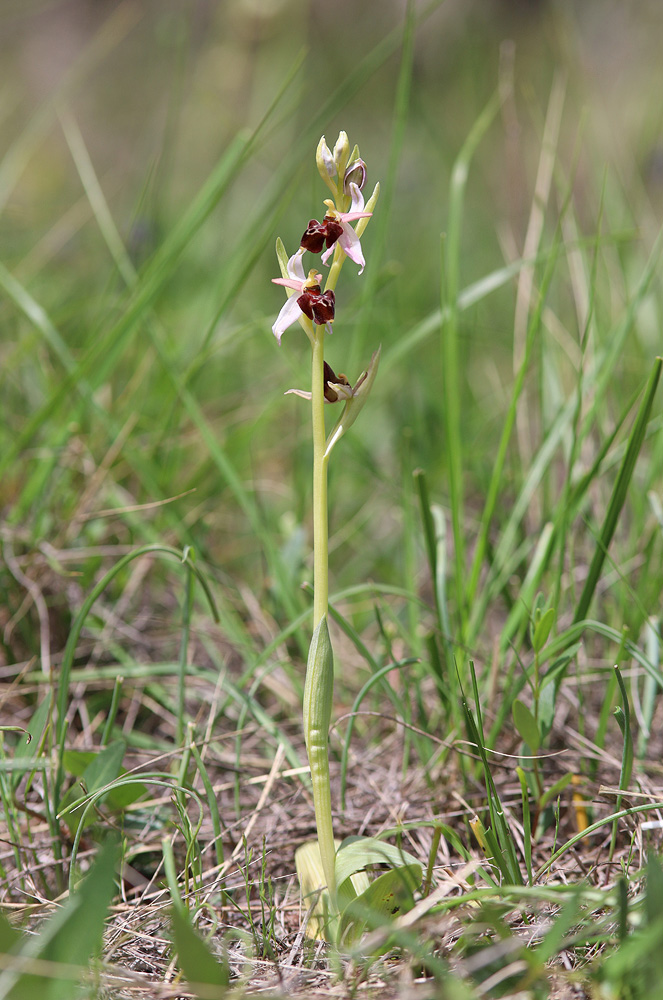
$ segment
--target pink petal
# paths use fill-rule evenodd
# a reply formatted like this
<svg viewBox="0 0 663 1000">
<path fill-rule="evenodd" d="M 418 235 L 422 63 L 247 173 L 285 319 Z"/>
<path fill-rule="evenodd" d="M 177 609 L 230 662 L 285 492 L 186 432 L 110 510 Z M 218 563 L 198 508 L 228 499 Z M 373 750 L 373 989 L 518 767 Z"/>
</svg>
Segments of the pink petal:
<svg viewBox="0 0 663 1000">
<path fill-rule="evenodd" d="M 303 265 L 303 257 L 304 251 L 300 248 L 288 261 L 287 269 L 289 275 L 304 281 L 306 278 Z"/>
<path fill-rule="evenodd" d="M 295 389 L 289 389 L 283 394 L 294 394 L 300 397 L 310 401 L 312 398 L 312 394 L 310 391 L 306 391 Z"/>
<path fill-rule="evenodd" d="M 273 284 L 274 283 L 299 292 L 301 294 L 302 290 L 303 280 L 287 278 L 289 279 L 278 278 L 276 279 L 271 279 Z"/>
<path fill-rule="evenodd" d="M 364 200 L 362 192 L 356 183 L 351 182 L 349 186 L 351 197 L 351 213 L 363 212 L 364 207 Z"/>
<path fill-rule="evenodd" d="M 272 327 L 272 332 L 280 345 L 282 335 L 291 325 L 297 321 L 301 313 L 296 296 L 290 296 L 284 304 L 275 322 Z"/>
<path fill-rule="evenodd" d="M 360 267 L 359 274 L 362 273 L 365 267 L 365 261 L 361 247 L 360 240 L 350 225 L 343 221 L 341 224 L 343 229 L 343 233 L 339 238 L 339 242 L 346 255 L 355 263 Z"/>
<path fill-rule="evenodd" d="M 368 218 L 372 216 L 372 212 L 349 212 L 347 213 L 342 213 L 340 216 L 341 222 L 346 221 L 348 222 L 357 220 L 363 218 Z"/>
</svg>

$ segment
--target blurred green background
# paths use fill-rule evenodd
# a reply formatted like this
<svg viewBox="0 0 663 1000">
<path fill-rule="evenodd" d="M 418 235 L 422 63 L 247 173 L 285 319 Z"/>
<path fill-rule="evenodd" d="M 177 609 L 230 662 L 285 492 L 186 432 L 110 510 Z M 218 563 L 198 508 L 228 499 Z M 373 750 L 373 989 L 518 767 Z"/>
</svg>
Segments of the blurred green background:
<svg viewBox="0 0 663 1000">
<path fill-rule="evenodd" d="M 291 254 L 309 218 L 320 217 L 326 192 L 315 170 L 314 152 L 321 133 L 332 143 L 343 127 L 368 164 L 367 191 L 380 179 L 383 197 L 364 239 L 367 267 L 360 281 L 346 265 L 338 291 L 337 325 L 327 353 L 333 368 L 355 379 L 380 342 L 384 361 L 370 403 L 331 463 L 332 574 L 335 587 L 368 577 L 399 583 L 403 572 L 402 512 L 411 506 L 411 470 L 425 468 L 436 500 L 446 505 L 447 475 L 440 401 L 442 379 L 439 328 L 441 235 L 446 229 L 452 166 L 481 111 L 499 87 L 503 104 L 472 162 L 463 222 L 460 285 L 461 290 L 522 255 L 550 101 L 558 101 L 561 123 L 544 226 L 549 244 L 569 198 L 577 231 L 563 234 L 591 245 L 600 229 L 607 251 L 598 271 L 597 325 L 606 331 L 638 279 L 663 215 L 663 8 L 657 0 L 558 2 L 306 2 L 302 0 L 2 1 L 0 8 L 0 243 L 3 263 L 0 320 L 3 473 L 0 502 L 11 536 L 29 551 L 46 541 L 56 551 L 125 547 L 157 539 L 193 545 L 227 583 L 243 581 L 260 593 L 271 584 L 260 523 L 280 550 L 294 585 L 308 577 L 309 433 L 307 406 L 283 391 L 308 384 L 308 345 L 297 327 L 287 332 L 279 349 L 269 329 L 282 303 L 273 244 L 279 234 Z M 508 282 L 461 314 L 463 443 L 469 509 L 484 495 L 508 400 L 513 369 L 514 283 Z M 582 320 L 568 263 L 562 263 L 548 298 L 557 377 L 554 386 L 541 382 L 530 430 L 536 444 L 557 401 L 573 383 L 571 361 Z M 657 299 L 644 306 L 614 381 L 615 412 L 642 381 L 661 339 Z M 233 165 L 218 202 L 172 255 L 159 258 L 219 162 L 229 154 Z M 164 507 L 115 517 L 89 517 L 91 513 L 161 500 L 196 490 Z M 412 52 L 401 48 L 407 12 L 417 21 Z M 141 287 L 148 290 L 148 306 L 130 312 Z M 96 181 L 110 212 L 112 225 L 95 199 Z"/>
</svg>

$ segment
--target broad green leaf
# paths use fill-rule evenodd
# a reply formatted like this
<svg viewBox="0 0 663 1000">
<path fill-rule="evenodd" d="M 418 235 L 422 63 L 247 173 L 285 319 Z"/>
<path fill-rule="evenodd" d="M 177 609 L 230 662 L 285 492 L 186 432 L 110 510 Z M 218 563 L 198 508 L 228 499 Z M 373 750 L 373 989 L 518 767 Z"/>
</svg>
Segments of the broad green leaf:
<svg viewBox="0 0 663 1000">
<path fill-rule="evenodd" d="M 329 895 L 325 889 L 326 880 L 322 864 L 318 840 L 302 844 L 295 852 L 295 863 L 303 905 L 306 910 L 313 906 L 306 925 L 306 936 L 315 939 L 334 940 L 336 935 L 335 921 L 330 916 L 330 906 Z M 337 908 L 341 911 L 369 886 L 369 880 L 366 872 L 356 872 L 339 887 L 337 893 Z M 339 844 L 336 840 L 335 845 L 338 850 Z"/>
<path fill-rule="evenodd" d="M 114 892 L 114 877 L 117 851 L 115 842 L 109 839 L 99 852 L 90 872 L 62 907 L 47 921 L 36 935 L 25 936 L 15 953 L 27 959 L 35 959 L 49 964 L 48 978 L 7 969 L 0 973 L 0 997 L 4 1000 L 69 1000 L 76 995 L 75 981 L 87 974 L 91 962 L 101 950 L 105 920 Z M 72 978 L 72 967 L 80 967 L 80 974 Z M 63 967 L 61 977 L 56 974 L 59 963 Z"/>
<path fill-rule="evenodd" d="M 521 737 L 530 749 L 536 754 L 540 746 L 540 731 L 536 720 L 530 709 L 520 700 L 516 699 L 513 704 L 512 711 L 514 724 Z"/>
<path fill-rule="evenodd" d="M 4 955 L 15 949 L 21 938 L 20 934 L 7 919 L 0 910 L 0 954 Z"/>
<path fill-rule="evenodd" d="M 201 939 L 192 926 L 188 915 L 184 909 L 174 908 L 171 915 L 174 944 L 177 953 L 179 965 L 191 989 L 196 996 L 204 996 L 204 1000 L 212 1000 L 217 997 L 225 997 L 230 979 L 229 967 L 226 962 L 215 957 L 206 942 Z M 204 990 L 199 993 L 196 988 L 198 985 L 218 987 L 216 991 Z"/>
<path fill-rule="evenodd" d="M 538 718 L 542 742 L 550 731 L 553 723 L 557 695 L 559 684 L 549 684 L 541 687 L 538 705 Z"/>
<path fill-rule="evenodd" d="M 539 804 L 541 810 L 545 809 L 549 802 L 556 798 L 571 782 L 573 779 L 573 774 L 569 772 L 565 774 L 548 789 L 541 797 Z"/>
<path fill-rule="evenodd" d="M 114 742 L 98 752 L 80 752 L 66 751 L 64 755 L 65 767 L 80 778 L 80 783 L 71 787 L 62 799 L 60 813 L 72 830 L 77 830 L 79 821 L 79 813 L 71 811 L 71 807 L 88 795 L 112 783 L 127 770 L 121 766 L 126 750 L 126 744 L 122 739 Z M 111 787 L 101 801 L 105 802 L 113 809 L 121 809 L 135 801 L 147 791 L 143 784 L 133 784 Z M 95 821 L 95 811 L 90 811 L 85 821 L 86 828 Z M 81 785 L 85 790 L 83 795 Z"/>
<path fill-rule="evenodd" d="M 350 947 L 360 939 L 366 929 L 372 929 L 386 923 L 412 908 L 414 904 L 414 892 L 419 888 L 422 878 L 422 868 L 420 864 L 414 863 L 384 873 L 372 881 L 364 892 L 346 906 L 341 916 L 338 937 L 339 947 Z"/>
<path fill-rule="evenodd" d="M 350 876 L 372 864 L 387 864 L 394 868 L 399 868 L 406 864 L 420 864 L 414 856 L 399 848 L 372 837 L 346 838 L 336 854 L 336 879 L 339 889 Z"/>
<path fill-rule="evenodd" d="M 533 637 L 533 649 L 538 653 L 543 649 L 547 641 L 555 619 L 555 608 L 549 608 L 540 618 L 536 624 Z"/>
<path fill-rule="evenodd" d="M 645 906 L 646 918 L 648 925 L 663 919 L 663 868 L 659 859 L 654 852 L 649 852 L 646 868 L 647 886 L 646 884 Z"/>
</svg>

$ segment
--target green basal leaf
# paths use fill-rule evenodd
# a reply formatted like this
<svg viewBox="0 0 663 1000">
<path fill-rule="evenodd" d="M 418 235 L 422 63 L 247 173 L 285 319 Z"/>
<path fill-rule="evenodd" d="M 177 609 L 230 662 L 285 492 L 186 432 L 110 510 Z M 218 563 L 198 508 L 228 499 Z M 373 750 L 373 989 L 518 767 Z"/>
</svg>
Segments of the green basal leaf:
<svg viewBox="0 0 663 1000">
<path fill-rule="evenodd" d="M 415 857 L 402 849 L 371 837 L 351 837 L 344 840 L 337 852 L 336 859 L 336 879 L 339 890 L 343 887 L 343 883 L 354 874 L 373 864 L 387 864 L 394 868 L 399 868 L 404 865 L 419 864 Z"/>
<path fill-rule="evenodd" d="M 366 929 L 370 930 L 385 924 L 414 906 L 414 893 L 420 886 L 423 872 L 420 863 L 414 863 L 387 871 L 372 881 L 367 889 L 349 903 L 342 912 L 339 927 L 337 944 L 341 947 L 350 947 L 361 939 Z"/>
</svg>

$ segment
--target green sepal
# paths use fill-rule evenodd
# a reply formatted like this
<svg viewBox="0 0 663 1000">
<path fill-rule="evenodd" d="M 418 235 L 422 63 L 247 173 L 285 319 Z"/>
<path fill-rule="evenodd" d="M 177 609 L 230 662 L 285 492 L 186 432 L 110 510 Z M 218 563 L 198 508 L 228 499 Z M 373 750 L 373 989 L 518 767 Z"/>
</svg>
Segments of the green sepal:
<svg viewBox="0 0 663 1000">
<path fill-rule="evenodd" d="M 291 276 L 288 273 L 287 266 L 289 258 L 282 240 L 279 236 L 276 241 L 276 253 L 281 273 L 282 278 L 287 279 Z M 290 290 L 286 289 L 288 295 L 292 294 Z"/>
</svg>

